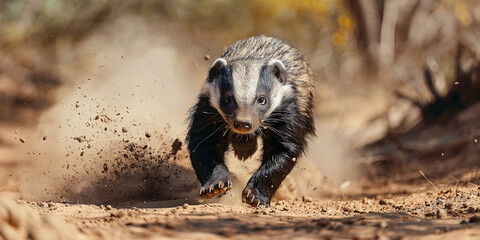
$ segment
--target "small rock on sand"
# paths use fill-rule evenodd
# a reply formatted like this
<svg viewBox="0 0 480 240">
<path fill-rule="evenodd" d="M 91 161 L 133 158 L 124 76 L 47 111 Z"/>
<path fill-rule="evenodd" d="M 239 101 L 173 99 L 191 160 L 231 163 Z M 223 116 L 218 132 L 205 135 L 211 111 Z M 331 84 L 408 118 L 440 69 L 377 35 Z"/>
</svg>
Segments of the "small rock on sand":
<svg viewBox="0 0 480 240">
<path fill-rule="evenodd" d="M 308 203 L 313 201 L 312 197 L 307 196 L 303 196 L 302 199 L 304 203 Z"/>
<path fill-rule="evenodd" d="M 437 212 L 437 218 L 447 218 L 448 216 L 448 214 L 446 210 L 442 209 L 438 209 Z"/>
<path fill-rule="evenodd" d="M 471 223 L 480 222 L 480 216 L 479 215 L 475 215 L 471 217 L 468 222 Z"/>
</svg>

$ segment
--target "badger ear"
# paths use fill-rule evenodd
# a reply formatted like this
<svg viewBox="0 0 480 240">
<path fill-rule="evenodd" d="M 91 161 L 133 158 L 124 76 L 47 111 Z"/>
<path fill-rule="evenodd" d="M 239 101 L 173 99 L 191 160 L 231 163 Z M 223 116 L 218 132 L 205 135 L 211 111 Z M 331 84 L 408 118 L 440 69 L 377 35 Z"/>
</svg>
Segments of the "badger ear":
<svg viewBox="0 0 480 240">
<path fill-rule="evenodd" d="M 283 84 L 285 84 L 287 80 L 287 76 L 288 76 L 286 69 L 284 65 L 280 60 L 274 59 L 269 61 L 268 65 L 271 66 L 272 72 L 273 75 Z"/>
<path fill-rule="evenodd" d="M 215 78 L 219 77 L 222 73 L 222 69 L 224 69 L 227 65 L 227 61 L 223 58 L 219 58 L 215 60 L 211 67 L 209 71 L 208 82 L 212 82 Z"/>
</svg>

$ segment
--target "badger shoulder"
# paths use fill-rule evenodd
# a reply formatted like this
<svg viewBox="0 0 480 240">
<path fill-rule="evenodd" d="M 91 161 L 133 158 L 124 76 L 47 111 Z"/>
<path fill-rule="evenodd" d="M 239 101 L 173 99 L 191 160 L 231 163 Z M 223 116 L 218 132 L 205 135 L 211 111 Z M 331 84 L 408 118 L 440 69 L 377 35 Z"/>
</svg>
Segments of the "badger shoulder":
<svg viewBox="0 0 480 240">
<path fill-rule="evenodd" d="M 252 37 L 240 40 L 228 47 L 222 55 L 222 58 L 226 59 L 228 62 L 246 60 L 261 60 L 268 62 L 275 59 L 281 61 L 287 71 L 287 83 L 291 84 L 295 90 L 297 103 L 298 103 L 301 114 L 310 117 L 312 113 L 311 111 L 315 85 L 313 79 L 313 74 L 304 56 L 297 50 L 282 40 L 264 35 L 258 35 Z"/>
</svg>

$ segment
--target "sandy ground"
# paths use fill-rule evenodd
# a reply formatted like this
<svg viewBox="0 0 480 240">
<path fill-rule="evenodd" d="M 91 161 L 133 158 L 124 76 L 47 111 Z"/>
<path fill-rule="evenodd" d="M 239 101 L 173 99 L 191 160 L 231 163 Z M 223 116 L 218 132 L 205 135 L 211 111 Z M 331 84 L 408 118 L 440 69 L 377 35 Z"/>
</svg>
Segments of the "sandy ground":
<svg viewBox="0 0 480 240">
<path fill-rule="evenodd" d="M 240 205 L 232 205 L 213 203 L 184 203 L 180 200 L 171 201 L 131 202 L 113 206 L 109 205 L 77 204 L 61 202 L 35 202 L 18 200 L 15 209 L 24 208 L 33 214 L 57 219 L 64 219 L 66 223 L 54 222 L 55 229 L 68 238 L 77 236 L 92 239 L 220 239 L 226 238 L 239 239 L 316 239 L 320 238 L 333 239 L 433 239 L 440 238 L 449 239 L 453 236 L 463 239 L 477 239 L 480 232 L 480 206 L 478 187 L 453 187 L 439 192 L 432 191 L 388 197 L 378 196 L 356 200 L 314 199 L 310 197 L 275 202 L 270 209 L 258 209 Z M 65 232 L 65 225 L 79 229 Z M 176 207 L 162 207 L 169 204 Z M 37 228 L 43 225 L 37 224 Z"/>
</svg>

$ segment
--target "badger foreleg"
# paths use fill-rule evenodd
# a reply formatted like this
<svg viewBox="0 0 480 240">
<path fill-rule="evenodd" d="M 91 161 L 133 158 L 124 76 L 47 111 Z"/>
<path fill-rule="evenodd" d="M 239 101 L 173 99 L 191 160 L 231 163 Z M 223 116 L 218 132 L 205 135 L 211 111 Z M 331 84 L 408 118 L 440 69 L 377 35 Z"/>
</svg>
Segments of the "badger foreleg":
<svg viewBox="0 0 480 240">
<path fill-rule="evenodd" d="M 252 176 L 242 193 L 242 201 L 254 206 L 262 206 L 269 207 L 271 198 L 285 178 L 293 168 L 295 164 L 288 155 L 284 152 L 264 156 L 263 162 L 260 167 Z"/>
<path fill-rule="evenodd" d="M 299 114 L 282 114 L 282 121 L 271 121 L 266 129 L 262 129 L 263 149 L 263 157 L 261 165 L 257 171 L 252 176 L 242 193 L 242 200 L 247 203 L 253 206 L 264 206 L 268 207 L 274 194 L 287 175 L 291 172 L 297 161 L 296 161 L 303 153 L 307 144 L 307 136 L 314 133 L 313 121 L 312 118 L 298 118 Z M 296 107 L 293 104 L 289 107 Z M 295 112 L 293 109 L 289 112 Z"/>
<path fill-rule="evenodd" d="M 224 156 L 229 144 L 228 140 L 224 134 L 227 128 L 222 118 L 214 108 L 209 105 L 208 100 L 202 98 L 192 110 L 189 129 L 187 135 L 188 148 L 192 165 L 199 180 L 202 185 L 199 195 L 205 198 L 210 198 L 224 193 L 233 187 L 233 182 L 227 167 L 224 161 Z"/>
</svg>

